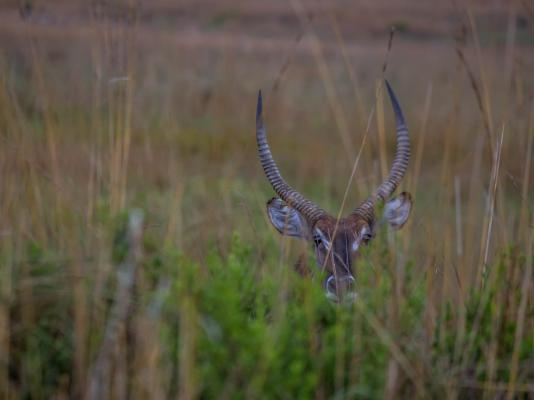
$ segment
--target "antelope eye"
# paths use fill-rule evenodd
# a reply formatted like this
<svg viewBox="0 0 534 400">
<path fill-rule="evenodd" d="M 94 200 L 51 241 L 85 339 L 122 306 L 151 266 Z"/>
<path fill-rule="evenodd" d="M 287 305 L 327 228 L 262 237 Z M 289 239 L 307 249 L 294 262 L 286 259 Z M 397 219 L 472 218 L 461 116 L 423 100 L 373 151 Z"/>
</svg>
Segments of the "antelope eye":
<svg viewBox="0 0 534 400">
<path fill-rule="evenodd" d="M 362 240 L 363 242 L 367 242 L 371 240 L 372 238 L 372 236 L 370 232 L 364 231 L 366 232 L 363 232 L 362 236 Z"/>
<path fill-rule="evenodd" d="M 322 242 L 322 241 L 319 235 L 314 235 L 313 238 L 314 244 L 317 248 Z"/>
</svg>

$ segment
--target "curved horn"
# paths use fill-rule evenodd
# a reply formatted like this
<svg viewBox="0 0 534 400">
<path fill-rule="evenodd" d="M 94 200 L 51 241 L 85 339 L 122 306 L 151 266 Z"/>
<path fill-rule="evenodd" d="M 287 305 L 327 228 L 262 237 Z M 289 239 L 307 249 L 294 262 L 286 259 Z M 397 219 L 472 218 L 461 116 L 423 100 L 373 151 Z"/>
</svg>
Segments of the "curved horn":
<svg viewBox="0 0 534 400">
<path fill-rule="evenodd" d="M 353 214 L 357 214 L 367 218 L 369 220 L 374 218 L 374 206 L 378 200 L 384 201 L 390 197 L 397 187 L 402 179 L 406 171 L 410 155 L 410 144 L 408 131 L 405 122 L 403 114 L 398 101 L 387 79 L 385 82 L 394 112 L 396 120 L 397 140 L 397 147 L 395 157 L 389 175 L 383 183 L 375 190 L 373 194 L 362 203 L 359 207 L 354 210 Z"/>
<path fill-rule="evenodd" d="M 262 115 L 262 98 L 261 91 L 259 91 L 258 98 L 256 120 L 256 136 L 260 161 L 267 178 L 277 195 L 289 205 L 301 213 L 307 219 L 312 227 L 318 219 L 326 214 L 325 211 L 304 197 L 285 182 L 280 173 L 273 158 L 267 140 Z"/>
</svg>

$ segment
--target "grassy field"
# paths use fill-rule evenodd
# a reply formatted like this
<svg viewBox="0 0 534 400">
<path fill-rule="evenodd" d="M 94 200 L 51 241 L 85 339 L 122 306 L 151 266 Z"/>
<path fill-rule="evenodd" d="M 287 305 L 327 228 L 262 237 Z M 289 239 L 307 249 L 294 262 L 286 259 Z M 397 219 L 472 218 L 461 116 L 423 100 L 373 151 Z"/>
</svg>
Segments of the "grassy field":
<svg viewBox="0 0 534 400">
<path fill-rule="evenodd" d="M 0 8 L 0 399 L 269 398 L 278 399 L 415 398 L 534 398 L 534 8 L 529 1 L 485 1 L 425 2 L 415 1 L 221 1 L 81 2 L 7 1 Z M 266 124 L 273 153 L 288 182 L 333 214 L 349 212 L 381 182 L 393 158 L 395 143 L 393 113 L 383 93 L 383 77 L 391 82 L 404 110 L 412 140 L 412 159 L 400 189 L 411 191 L 415 202 L 410 222 L 399 232 L 381 231 L 356 266 L 358 299 L 351 304 L 334 304 L 325 298 L 320 269 L 304 280 L 292 268 L 302 253 L 315 266 L 308 244 L 281 237 L 268 222 L 264 203 L 274 195 L 260 168 L 254 134 L 257 90 L 264 89 Z M 392 25 L 396 28 L 390 52 L 387 45 Z M 348 186 L 346 209 L 339 209 Z"/>
</svg>

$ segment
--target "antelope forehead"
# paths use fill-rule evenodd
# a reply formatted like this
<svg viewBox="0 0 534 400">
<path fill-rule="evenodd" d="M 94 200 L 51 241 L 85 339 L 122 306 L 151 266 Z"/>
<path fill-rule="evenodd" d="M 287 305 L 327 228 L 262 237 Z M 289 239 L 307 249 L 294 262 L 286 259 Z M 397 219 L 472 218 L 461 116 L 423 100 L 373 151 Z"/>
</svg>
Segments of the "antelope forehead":
<svg viewBox="0 0 534 400">
<path fill-rule="evenodd" d="M 317 227 L 313 230 L 315 240 L 321 242 L 327 250 L 336 249 L 341 252 L 343 248 L 352 252 L 357 252 L 362 242 L 370 239 L 371 233 L 371 228 L 364 224 L 363 226 L 341 227 L 334 237 L 327 231 L 322 230 Z"/>
</svg>

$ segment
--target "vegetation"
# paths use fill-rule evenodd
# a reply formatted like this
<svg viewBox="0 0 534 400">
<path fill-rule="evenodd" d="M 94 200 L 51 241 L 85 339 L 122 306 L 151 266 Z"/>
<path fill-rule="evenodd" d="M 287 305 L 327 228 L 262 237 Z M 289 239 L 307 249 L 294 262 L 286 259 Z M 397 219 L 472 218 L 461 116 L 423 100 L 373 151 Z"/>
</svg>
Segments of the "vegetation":
<svg viewBox="0 0 534 400">
<path fill-rule="evenodd" d="M 92 2 L 90 7 L 25 3 L 20 13 L 11 5 L 0 8 L 0 329 L 0 398 L 238 398 L 528 398 L 534 394 L 534 228 L 532 155 L 534 148 L 534 56 L 531 47 L 534 23 L 528 4 L 510 8 L 507 4 L 447 10 L 406 0 L 396 13 L 387 10 L 386 21 L 404 21 L 388 52 L 386 25 L 375 35 L 378 18 L 365 18 L 336 4 L 318 14 L 316 6 L 298 1 L 212 8 L 212 2 L 174 6 L 160 0 L 148 7 Z M 273 195 L 258 164 L 253 133 L 256 92 L 262 87 L 266 95 L 265 118 L 273 153 L 289 182 L 332 213 L 347 212 L 380 181 L 392 157 L 394 144 L 392 113 L 382 96 L 382 67 L 404 108 L 412 139 L 412 159 L 403 186 L 416 199 L 410 222 L 400 232 L 381 231 L 356 264 L 357 300 L 335 305 L 323 295 L 322 276 L 305 244 L 279 236 L 266 220 L 265 203 Z M 292 267 L 303 251 L 314 271 L 304 279 Z M 416 5 L 437 23 L 431 27 L 412 10 Z M 506 22 L 489 31 L 487 20 Z M 351 28 L 355 24 L 367 34 L 357 37 Z M 345 210 L 338 210 L 348 186 Z M 250 27 L 255 17 L 268 22 Z"/>
</svg>

